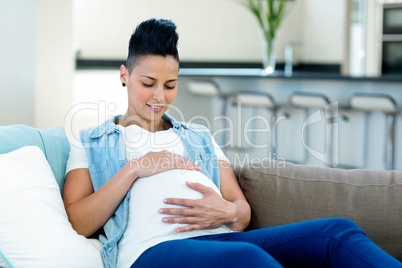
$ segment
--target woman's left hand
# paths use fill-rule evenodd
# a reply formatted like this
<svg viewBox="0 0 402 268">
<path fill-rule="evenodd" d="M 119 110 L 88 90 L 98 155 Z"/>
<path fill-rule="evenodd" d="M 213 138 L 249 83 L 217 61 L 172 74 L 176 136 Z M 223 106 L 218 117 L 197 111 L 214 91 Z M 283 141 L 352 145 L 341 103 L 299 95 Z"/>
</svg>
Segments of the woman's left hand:
<svg viewBox="0 0 402 268">
<path fill-rule="evenodd" d="M 162 221 L 166 223 L 170 223 L 189 224 L 186 226 L 176 229 L 176 232 L 183 232 L 206 229 L 214 229 L 226 224 L 230 224 L 236 221 L 237 209 L 235 204 L 226 200 L 211 188 L 198 183 L 186 182 L 187 186 L 192 189 L 202 193 L 205 197 L 202 199 L 194 200 L 188 199 L 168 198 L 163 201 L 167 204 L 176 205 L 187 207 L 185 208 L 161 208 L 158 213 L 179 216 L 177 217 L 163 217 Z"/>
</svg>

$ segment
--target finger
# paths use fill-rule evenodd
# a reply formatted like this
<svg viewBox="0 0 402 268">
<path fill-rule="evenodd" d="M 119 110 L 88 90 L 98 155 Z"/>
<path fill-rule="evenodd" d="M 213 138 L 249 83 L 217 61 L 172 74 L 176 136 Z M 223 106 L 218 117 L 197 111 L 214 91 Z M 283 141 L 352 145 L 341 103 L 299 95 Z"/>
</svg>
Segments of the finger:
<svg viewBox="0 0 402 268">
<path fill-rule="evenodd" d="M 166 223 L 175 224 L 195 224 L 196 222 L 196 220 L 192 217 L 163 217 L 162 220 L 162 222 Z"/>
<path fill-rule="evenodd" d="M 174 153 L 172 153 L 177 160 L 180 160 L 180 163 L 185 164 L 184 169 L 197 170 L 201 170 L 201 167 L 200 167 L 193 162 L 182 156 Z"/>
<path fill-rule="evenodd" d="M 180 228 L 178 228 L 174 231 L 177 233 L 187 232 L 197 230 L 201 230 L 203 229 L 201 225 L 197 224 L 191 224 Z"/>
<path fill-rule="evenodd" d="M 184 158 L 184 165 L 185 165 L 184 169 L 192 170 L 196 170 L 200 171 L 202 168 L 191 161 L 188 160 Z"/>
<path fill-rule="evenodd" d="M 209 194 L 213 189 L 204 185 L 199 183 L 195 183 L 187 181 L 186 180 L 186 185 L 190 188 L 199 192 L 200 192 L 205 195 Z"/>
<path fill-rule="evenodd" d="M 171 198 L 167 198 L 162 201 L 166 204 L 168 204 L 177 205 L 191 208 L 195 206 L 196 206 L 197 200 L 187 199 Z"/>
<path fill-rule="evenodd" d="M 188 209 L 170 208 L 162 208 L 157 211 L 161 214 L 173 215 L 184 216 L 194 216 L 194 211 L 192 209 Z"/>
<path fill-rule="evenodd" d="M 173 153 L 171 153 L 171 157 L 173 160 L 173 164 L 174 168 L 181 169 L 194 170 L 198 170 L 199 172 L 202 168 L 196 165 L 196 164 L 181 156 Z"/>
<path fill-rule="evenodd" d="M 178 169 L 193 170 L 195 170 L 200 171 L 201 169 L 202 168 L 198 166 L 191 162 L 179 162 L 176 164 L 176 168 Z"/>
<path fill-rule="evenodd" d="M 187 159 L 185 159 L 181 156 L 177 154 L 164 150 L 156 153 L 156 158 L 154 159 L 155 165 L 164 167 L 165 169 L 169 169 L 180 168 L 184 166 L 187 161 Z"/>
</svg>

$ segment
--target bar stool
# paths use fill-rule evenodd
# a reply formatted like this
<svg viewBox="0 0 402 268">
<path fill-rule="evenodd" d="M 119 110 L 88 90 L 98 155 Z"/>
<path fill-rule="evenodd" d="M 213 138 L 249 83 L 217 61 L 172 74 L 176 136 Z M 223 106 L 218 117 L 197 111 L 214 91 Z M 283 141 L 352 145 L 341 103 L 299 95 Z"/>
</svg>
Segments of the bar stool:
<svg viewBox="0 0 402 268">
<path fill-rule="evenodd" d="M 396 101 L 391 97 L 387 95 L 383 94 L 368 94 L 358 93 L 350 98 L 350 107 L 355 110 L 363 111 L 365 113 L 366 121 L 364 140 L 363 163 L 363 167 L 365 167 L 367 163 L 367 155 L 368 138 L 367 134 L 369 125 L 368 118 L 368 114 L 372 112 L 380 112 L 385 113 L 387 121 L 386 124 L 386 132 L 387 134 L 385 148 L 385 167 L 389 170 L 393 170 L 395 166 L 395 141 L 394 143 L 396 128 L 395 129 L 396 121 L 396 115 L 398 111 Z"/>
<path fill-rule="evenodd" d="M 197 96 L 212 97 L 218 98 L 222 101 L 222 105 L 220 115 L 224 117 L 226 116 L 227 106 L 227 99 L 232 95 L 228 94 L 224 94 L 219 86 L 216 82 L 212 80 L 193 79 L 189 81 L 188 88 L 190 93 Z M 226 140 L 226 136 L 224 131 L 220 137 L 219 143 L 222 147 Z M 226 124 L 224 120 L 220 120 L 222 121 L 220 128 L 223 129 Z M 221 149 L 224 150 L 224 148 Z"/>
<path fill-rule="evenodd" d="M 277 106 L 273 98 L 270 94 L 265 92 L 251 91 L 241 91 L 229 97 L 227 101 L 233 105 L 238 106 L 252 108 L 254 113 L 256 109 L 261 108 L 267 109 L 271 114 L 271 119 L 269 122 L 270 134 L 269 145 L 269 149 L 271 154 L 271 158 L 275 160 L 276 154 L 276 118 Z M 244 148 L 237 148 L 244 151 Z"/>
<path fill-rule="evenodd" d="M 306 121 L 303 123 L 302 130 L 302 140 L 304 148 L 304 158 L 302 161 L 303 164 L 306 164 L 308 160 L 308 155 L 309 153 L 319 160 L 332 167 L 337 166 L 338 162 L 337 155 L 337 143 L 334 147 L 334 133 L 333 119 L 338 113 L 337 107 L 331 107 L 329 99 L 325 95 L 317 93 L 297 92 L 290 96 L 289 102 L 292 106 L 304 109 Z M 318 109 L 325 108 L 326 120 L 329 120 L 331 122 L 325 124 L 326 139 L 325 140 L 325 152 L 321 153 L 309 147 L 305 142 L 309 140 L 310 136 L 310 132 L 308 126 L 313 123 L 321 121 L 321 116 L 312 118 L 316 114 L 315 113 L 311 115 L 309 113 L 312 108 Z M 315 121 L 309 124 L 308 123 L 307 119 L 311 118 Z"/>
</svg>

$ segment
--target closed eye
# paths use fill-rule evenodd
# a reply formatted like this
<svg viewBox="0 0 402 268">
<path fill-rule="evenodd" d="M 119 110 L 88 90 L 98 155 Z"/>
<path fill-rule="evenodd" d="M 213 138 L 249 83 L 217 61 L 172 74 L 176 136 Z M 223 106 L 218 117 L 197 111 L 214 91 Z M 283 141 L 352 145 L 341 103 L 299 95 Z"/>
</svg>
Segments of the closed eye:
<svg viewBox="0 0 402 268">
<path fill-rule="evenodd" d="M 166 88 L 169 89 L 174 89 L 176 87 L 174 86 L 170 87 L 170 86 L 165 85 Z"/>
<path fill-rule="evenodd" d="M 145 87 L 152 87 L 153 85 L 154 84 L 150 84 L 142 83 Z"/>
</svg>

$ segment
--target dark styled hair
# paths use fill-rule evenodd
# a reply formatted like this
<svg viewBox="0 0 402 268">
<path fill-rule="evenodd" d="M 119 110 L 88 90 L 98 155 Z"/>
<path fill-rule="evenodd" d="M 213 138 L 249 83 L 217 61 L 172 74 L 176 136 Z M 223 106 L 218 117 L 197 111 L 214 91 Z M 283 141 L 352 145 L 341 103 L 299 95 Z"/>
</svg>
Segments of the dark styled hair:
<svg viewBox="0 0 402 268">
<path fill-rule="evenodd" d="M 179 57 L 177 47 L 178 39 L 179 37 L 176 31 L 176 25 L 170 20 L 152 18 L 152 19 L 147 20 L 138 25 L 131 37 L 129 43 L 129 49 L 126 66 L 130 73 L 134 67 L 143 56 L 149 56 L 149 55 L 166 57 L 168 55 L 173 56 L 179 63 Z"/>
</svg>

